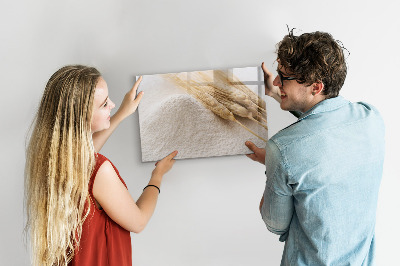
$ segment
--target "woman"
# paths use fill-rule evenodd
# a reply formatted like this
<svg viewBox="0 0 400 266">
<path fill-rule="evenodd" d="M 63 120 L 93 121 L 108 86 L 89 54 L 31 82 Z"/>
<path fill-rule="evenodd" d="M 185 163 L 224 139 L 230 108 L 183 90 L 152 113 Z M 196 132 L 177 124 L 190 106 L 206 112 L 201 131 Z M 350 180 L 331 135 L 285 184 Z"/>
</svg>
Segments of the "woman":
<svg viewBox="0 0 400 266">
<path fill-rule="evenodd" d="M 33 265 L 132 265 L 130 232 L 140 233 L 148 222 L 155 208 L 163 175 L 171 169 L 177 150 L 157 163 L 149 182 L 136 202 L 131 197 L 115 166 L 105 157 L 98 153 L 108 138 L 119 124 L 123 120 L 135 111 L 143 95 L 143 91 L 135 98 L 140 78 L 126 95 L 118 111 L 110 119 L 110 112 L 115 106 L 108 96 L 107 84 L 95 68 L 77 65 L 63 67 L 52 75 L 46 86 L 35 121 L 27 152 L 25 188 L 27 212 L 27 229 L 30 231 Z"/>
</svg>

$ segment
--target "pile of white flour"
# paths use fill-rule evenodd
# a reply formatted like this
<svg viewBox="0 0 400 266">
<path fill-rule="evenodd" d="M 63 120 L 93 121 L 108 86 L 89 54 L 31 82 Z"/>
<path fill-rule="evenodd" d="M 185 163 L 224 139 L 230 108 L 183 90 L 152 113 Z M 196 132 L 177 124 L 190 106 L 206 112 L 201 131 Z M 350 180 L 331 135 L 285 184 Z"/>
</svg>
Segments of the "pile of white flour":
<svg viewBox="0 0 400 266">
<path fill-rule="evenodd" d="M 143 99 L 139 106 L 139 113 L 140 133 L 142 153 L 142 161 L 158 161 L 173 151 L 178 150 L 177 159 L 216 156 L 244 154 L 250 153 L 250 150 L 244 145 L 245 141 L 250 140 L 260 147 L 265 147 L 265 142 L 256 137 L 238 124 L 234 122 L 222 119 L 206 108 L 193 97 L 183 92 L 179 93 L 166 94 L 161 97 L 159 92 L 156 93 L 146 90 Z M 238 118 L 239 121 L 259 135 L 266 139 L 268 135 L 266 130 L 254 122 L 247 119 Z"/>
</svg>

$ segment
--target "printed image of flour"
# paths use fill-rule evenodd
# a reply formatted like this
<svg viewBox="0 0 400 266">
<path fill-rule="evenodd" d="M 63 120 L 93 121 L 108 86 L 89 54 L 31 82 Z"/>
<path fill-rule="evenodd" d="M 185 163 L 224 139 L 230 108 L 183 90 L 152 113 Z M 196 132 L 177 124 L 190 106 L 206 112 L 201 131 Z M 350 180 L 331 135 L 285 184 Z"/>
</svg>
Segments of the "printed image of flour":
<svg viewBox="0 0 400 266">
<path fill-rule="evenodd" d="M 267 140 L 268 131 L 258 123 L 246 118 L 236 116 L 237 123 L 222 118 L 206 107 L 197 99 L 191 95 L 183 88 L 176 86 L 165 74 L 144 76 L 137 92 L 144 91 L 144 95 L 138 109 L 142 157 L 143 162 L 160 160 L 174 150 L 178 150 L 177 159 L 246 154 L 251 152 L 244 144 L 246 140 L 250 140 L 260 147 L 266 146 L 264 141 L 248 131 L 251 131 Z M 176 74 L 184 78 L 184 72 Z"/>
</svg>

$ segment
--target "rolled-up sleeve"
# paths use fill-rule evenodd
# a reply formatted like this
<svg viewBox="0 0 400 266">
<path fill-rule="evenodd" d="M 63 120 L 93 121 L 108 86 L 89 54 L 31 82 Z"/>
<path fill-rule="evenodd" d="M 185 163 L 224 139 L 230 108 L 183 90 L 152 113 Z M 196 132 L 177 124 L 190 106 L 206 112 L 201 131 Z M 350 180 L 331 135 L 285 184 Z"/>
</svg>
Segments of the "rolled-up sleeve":
<svg viewBox="0 0 400 266">
<path fill-rule="evenodd" d="M 276 234 L 281 235 L 280 241 L 285 241 L 287 234 L 285 234 L 289 229 L 290 223 L 293 215 L 294 209 L 292 189 L 288 182 L 288 172 L 286 162 L 281 152 L 273 141 L 271 140 L 267 142 L 266 149 L 266 173 L 267 179 L 264 194 L 264 201 L 261 207 L 261 216 L 269 231 Z"/>
</svg>

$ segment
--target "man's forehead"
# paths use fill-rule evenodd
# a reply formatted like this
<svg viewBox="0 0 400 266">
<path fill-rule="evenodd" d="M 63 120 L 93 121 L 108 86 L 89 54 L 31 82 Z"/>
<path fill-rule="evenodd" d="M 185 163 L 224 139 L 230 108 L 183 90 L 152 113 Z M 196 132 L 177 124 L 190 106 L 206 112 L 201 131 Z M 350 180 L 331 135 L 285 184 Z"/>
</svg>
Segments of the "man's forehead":
<svg viewBox="0 0 400 266">
<path fill-rule="evenodd" d="M 289 71 L 286 70 L 284 66 L 282 66 L 278 61 L 277 71 L 281 72 L 283 75 L 295 75 L 293 72 Z"/>
</svg>

